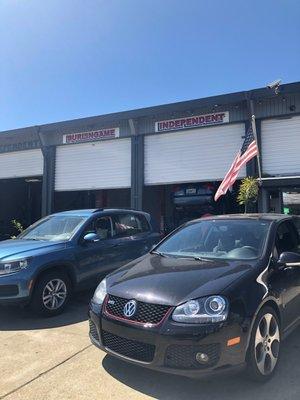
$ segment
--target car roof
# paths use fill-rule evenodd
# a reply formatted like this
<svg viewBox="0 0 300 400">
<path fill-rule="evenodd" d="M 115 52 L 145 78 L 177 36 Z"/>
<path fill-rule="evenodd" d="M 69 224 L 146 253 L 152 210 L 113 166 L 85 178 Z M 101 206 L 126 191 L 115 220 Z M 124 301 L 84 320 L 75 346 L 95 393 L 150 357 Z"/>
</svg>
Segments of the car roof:
<svg viewBox="0 0 300 400">
<path fill-rule="evenodd" d="M 228 220 L 232 219 L 237 220 L 247 219 L 254 220 L 261 220 L 276 221 L 280 221 L 289 218 L 293 217 L 293 215 L 282 214 L 268 213 L 260 213 L 246 214 L 242 213 L 244 214 L 233 214 L 217 215 L 213 215 L 205 217 L 195 220 L 193 221 L 212 220 L 217 220 L 215 219 L 222 220 Z"/>
<path fill-rule="evenodd" d="M 150 215 L 146 213 L 141 211 L 129 209 L 115 208 L 100 208 L 98 209 L 84 209 L 72 210 L 64 211 L 52 214 L 53 215 L 69 215 L 78 216 L 89 217 L 93 215 L 106 214 L 110 213 L 111 214 L 121 213 L 125 212 L 138 214 L 142 214 L 146 216 Z"/>
</svg>

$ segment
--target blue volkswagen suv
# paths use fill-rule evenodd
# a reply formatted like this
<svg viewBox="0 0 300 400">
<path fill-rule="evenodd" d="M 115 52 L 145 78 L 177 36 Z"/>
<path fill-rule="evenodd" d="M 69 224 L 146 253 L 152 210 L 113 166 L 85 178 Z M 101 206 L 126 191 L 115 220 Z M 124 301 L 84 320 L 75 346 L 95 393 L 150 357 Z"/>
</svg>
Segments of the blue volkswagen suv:
<svg viewBox="0 0 300 400">
<path fill-rule="evenodd" d="M 28 228 L 15 239 L 0 242 L 0 304 L 16 303 L 29 304 L 34 311 L 45 316 L 57 315 L 63 311 L 73 291 L 90 287 L 96 286 L 101 277 L 134 259 L 143 255 L 149 251 L 153 245 L 159 241 L 160 235 L 154 232 L 152 228 L 149 214 L 137 211 L 118 209 L 91 209 L 83 210 L 68 211 L 54 214 L 40 220 Z"/>
</svg>

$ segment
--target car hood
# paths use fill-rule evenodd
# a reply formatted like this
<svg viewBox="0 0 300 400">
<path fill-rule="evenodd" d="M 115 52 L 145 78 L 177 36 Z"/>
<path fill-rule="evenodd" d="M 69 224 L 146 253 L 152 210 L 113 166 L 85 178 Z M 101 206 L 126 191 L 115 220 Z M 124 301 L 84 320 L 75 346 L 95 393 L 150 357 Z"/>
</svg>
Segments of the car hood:
<svg viewBox="0 0 300 400">
<path fill-rule="evenodd" d="M 191 299 L 211 295 L 221 294 L 223 290 L 244 275 L 253 272 L 255 263 L 244 262 L 240 261 L 225 261 L 221 260 L 211 261 L 200 261 L 186 258 L 162 257 L 158 255 L 147 254 L 147 255 L 128 264 L 107 277 L 107 287 L 108 293 L 117 296 L 156 304 L 177 305 Z"/>
<path fill-rule="evenodd" d="M 24 257 L 29 257 L 36 254 L 36 253 L 53 251 L 65 246 L 65 243 L 61 242 L 41 241 L 29 240 L 15 239 L 7 240 L 0 242 L 0 260 L 5 259 L 10 259 Z"/>
</svg>

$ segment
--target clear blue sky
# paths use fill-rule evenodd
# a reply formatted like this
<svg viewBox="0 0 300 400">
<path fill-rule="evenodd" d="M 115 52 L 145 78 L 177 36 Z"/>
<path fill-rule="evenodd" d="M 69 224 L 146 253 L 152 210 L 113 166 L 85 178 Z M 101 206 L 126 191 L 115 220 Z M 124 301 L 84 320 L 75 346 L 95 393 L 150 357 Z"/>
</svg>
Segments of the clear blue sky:
<svg viewBox="0 0 300 400">
<path fill-rule="evenodd" d="M 0 0 L 0 130 L 9 129 L 101 114 L 261 87 L 270 81 L 280 78 L 286 83 L 300 80 L 300 0 L 227 0 L 15 0 Z"/>
</svg>

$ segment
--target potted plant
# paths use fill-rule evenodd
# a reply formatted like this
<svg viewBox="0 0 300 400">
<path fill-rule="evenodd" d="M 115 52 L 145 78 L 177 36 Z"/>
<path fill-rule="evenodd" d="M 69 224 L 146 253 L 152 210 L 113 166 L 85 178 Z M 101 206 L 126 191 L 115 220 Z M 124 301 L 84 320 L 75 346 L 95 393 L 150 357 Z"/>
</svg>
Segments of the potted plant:
<svg viewBox="0 0 300 400">
<path fill-rule="evenodd" d="M 237 195 L 237 200 L 240 205 L 244 205 L 244 212 L 246 213 L 250 211 L 251 205 L 255 204 L 257 202 L 258 194 L 259 187 L 257 179 L 252 177 L 247 177 L 243 179 L 239 188 L 238 197 Z"/>
</svg>

